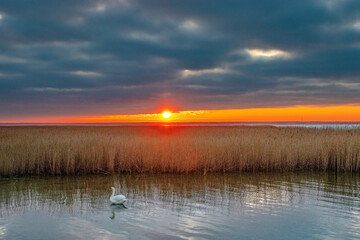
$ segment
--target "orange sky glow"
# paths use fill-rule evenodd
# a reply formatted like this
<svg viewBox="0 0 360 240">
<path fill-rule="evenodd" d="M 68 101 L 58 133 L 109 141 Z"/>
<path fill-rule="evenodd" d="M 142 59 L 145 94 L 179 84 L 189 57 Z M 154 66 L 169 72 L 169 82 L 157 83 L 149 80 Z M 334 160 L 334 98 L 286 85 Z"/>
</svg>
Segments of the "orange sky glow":
<svg viewBox="0 0 360 240">
<path fill-rule="evenodd" d="M 360 106 L 355 106 L 348 105 L 344 106 L 301 106 L 281 108 L 263 108 L 241 109 L 217 110 L 176 111 L 172 111 L 168 109 L 164 109 L 162 112 L 145 114 L 121 115 L 87 116 L 61 117 L 48 117 L 28 119 L 14 119 L 8 120 L 4 119 L 0 119 L 0 122 L 7 123 L 88 123 L 96 123 L 147 122 L 261 122 L 284 121 L 329 121 L 333 122 L 338 121 L 360 121 Z M 166 111 L 171 112 L 171 116 L 168 118 L 164 118 L 162 114 Z"/>
</svg>

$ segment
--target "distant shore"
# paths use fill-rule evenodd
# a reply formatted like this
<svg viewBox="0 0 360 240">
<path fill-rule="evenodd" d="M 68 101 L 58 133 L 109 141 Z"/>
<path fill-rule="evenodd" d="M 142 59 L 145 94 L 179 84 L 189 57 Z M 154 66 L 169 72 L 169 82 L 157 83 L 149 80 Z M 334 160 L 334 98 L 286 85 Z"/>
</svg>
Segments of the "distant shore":
<svg viewBox="0 0 360 240">
<path fill-rule="evenodd" d="M 172 121 L 166 122 L 125 122 L 103 123 L 56 123 L 58 122 L 50 123 L 23 122 L 17 123 L 12 123 L 0 122 L 0 127 L 5 126 L 265 126 L 288 127 L 299 127 L 322 128 L 360 128 L 360 121 L 347 122 L 331 121 L 333 122 L 325 121 L 280 121 L 258 122 L 170 122 Z"/>
<path fill-rule="evenodd" d="M 35 126 L 0 127 L 0 177 L 44 175 L 74 175 L 97 174 L 130 173 L 175 173 L 179 174 L 196 173 L 205 174 L 211 172 L 283 172 L 306 171 L 339 172 L 360 172 L 360 128 L 314 128 L 255 126 L 170 126 L 165 124 L 158 126 Z"/>
</svg>

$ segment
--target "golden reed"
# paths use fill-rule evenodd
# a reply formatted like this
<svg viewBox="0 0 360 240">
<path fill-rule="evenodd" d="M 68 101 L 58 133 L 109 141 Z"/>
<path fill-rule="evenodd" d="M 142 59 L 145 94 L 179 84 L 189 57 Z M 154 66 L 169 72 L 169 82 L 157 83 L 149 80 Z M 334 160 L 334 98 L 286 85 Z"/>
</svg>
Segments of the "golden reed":
<svg viewBox="0 0 360 240">
<path fill-rule="evenodd" d="M 297 171 L 316 171 L 359 172 L 360 166 L 360 129 L 348 130 L 292 128 L 260 127 L 179 127 L 154 126 L 150 127 L 0 127 L 0 177 L 32 175 L 71 175 L 105 173 L 183 173 L 198 172 L 204 174 L 208 172 L 266 171 L 278 171 L 282 172 Z"/>
</svg>

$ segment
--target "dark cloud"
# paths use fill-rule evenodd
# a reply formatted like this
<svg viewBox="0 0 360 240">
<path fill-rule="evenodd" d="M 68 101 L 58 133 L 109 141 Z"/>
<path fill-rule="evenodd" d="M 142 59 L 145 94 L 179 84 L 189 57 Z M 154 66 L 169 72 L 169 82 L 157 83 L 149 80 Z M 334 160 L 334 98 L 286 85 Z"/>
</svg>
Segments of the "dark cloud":
<svg viewBox="0 0 360 240">
<path fill-rule="evenodd" d="M 306 104 L 347 104 L 360 102 L 360 20 L 360 3 L 356 0 L 313 0 L 295 1 L 265 0 L 261 1 L 167 0 L 150 1 L 146 0 L 66 0 L 55 3 L 47 0 L 0 1 L 0 119 L 10 119 L 14 117 L 145 113 L 157 110 L 158 106 L 170 105 L 182 110 L 285 106 Z"/>
</svg>

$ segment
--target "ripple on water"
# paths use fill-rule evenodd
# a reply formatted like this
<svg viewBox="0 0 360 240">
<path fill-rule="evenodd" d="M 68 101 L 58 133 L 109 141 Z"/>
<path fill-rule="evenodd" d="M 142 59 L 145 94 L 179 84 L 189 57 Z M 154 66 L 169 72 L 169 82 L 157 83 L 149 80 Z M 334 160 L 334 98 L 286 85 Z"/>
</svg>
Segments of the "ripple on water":
<svg viewBox="0 0 360 240">
<path fill-rule="evenodd" d="M 139 175 L 74 177 L 60 178 L 28 178 L 16 180 L 3 180 L 0 189 L 0 239 L 166 239 L 237 239 L 241 238 L 254 239 L 355 239 L 360 237 L 360 203 L 358 187 L 360 182 L 359 176 L 343 176 L 337 177 L 321 174 L 214 174 L 205 176 L 195 175 Z M 128 199 L 125 207 L 109 205 L 110 186 L 115 186 L 118 191 L 126 195 Z"/>
</svg>

